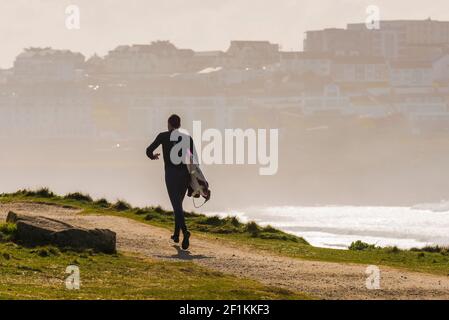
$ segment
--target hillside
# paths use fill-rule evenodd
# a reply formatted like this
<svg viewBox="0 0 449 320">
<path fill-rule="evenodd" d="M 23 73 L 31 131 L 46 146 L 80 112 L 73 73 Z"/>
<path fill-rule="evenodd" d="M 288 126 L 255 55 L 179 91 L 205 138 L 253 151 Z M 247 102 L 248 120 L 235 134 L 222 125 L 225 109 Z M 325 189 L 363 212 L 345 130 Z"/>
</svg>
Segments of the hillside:
<svg viewBox="0 0 449 320">
<path fill-rule="evenodd" d="M 110 298 L 114 297 L 151 299 L 180 298 L 242 299 L 249 298 L 297 299 L 310 297 L 332 299 L 382 299 L 449 298 L 449 256 L 447 250 L 428 247 L 424 250 L 402 251 L 395 248 L 366 248 L 362 246 L 347 251 L 317 248 L 309 245 L 303 240 L 270 227 L 263 228 L 253 223 L 243 224 L 234 218 L 223 219 L 190 213 L 187 218 L 190 228 L 194 230 L 190 251 L 183 251 L 169 241 L 172 220 L 171 213 L 159 208 L 133 208 L 122 200 L 112 204 L 104 200 L 93 201 L 88 195 L 74 194 L 60 197 L 45 189 L 34 192 L 22 191 L 13 194 L 3 194 L 0 198 L 0 219 L 4 219 L 8 211 L 47 216 L 85 227 L 109 228 L 117 233 L 119 255 L 115 257 L 94 254 L 89 261 L 89 255 L 71 252 L 41 257 L 37 250 L 17 247 L 8 242 L 1 244 L 1 252 L 18 259 L 0 258 L 0 262 L 13 274 L 25 268 L 24 276 L 40 275 L 51 284 L 62 286 L 63 265 L 74 258 L 94 281 L 88 284 L 89 292 L 80 290 L 78 298 Z M 365 286 L 366 276 L 365 271 L 368 264 L 378 265 L 382 272 L 382 290 L 368 290 Z M 25 297 L 27 288 L 20 285 L 22 277 L 3 277 L 1 286 L 9 293 L 8 297 Z M 161 273 L 163 278 L 159 279 L 156 272 L 144 272 L 152 269 L 167 268 L 175 271 Z M 188 279 L 186 287 L 169 285 L 180 279 Z M 45 292 L 35 291 L 30 297 L 48 297 Z M 132 284 L 131 290 L 123 292 L 123 286 L 128 283 Z M 64 298 L 69 292 L 59 292 L 56 298 Z M 190 291 L 191 286 L 203 289 Z M 35 263 L 40 271 L 33 270 Z M 109 290 L 101 291 L 103 286 Z"/>
</svg>

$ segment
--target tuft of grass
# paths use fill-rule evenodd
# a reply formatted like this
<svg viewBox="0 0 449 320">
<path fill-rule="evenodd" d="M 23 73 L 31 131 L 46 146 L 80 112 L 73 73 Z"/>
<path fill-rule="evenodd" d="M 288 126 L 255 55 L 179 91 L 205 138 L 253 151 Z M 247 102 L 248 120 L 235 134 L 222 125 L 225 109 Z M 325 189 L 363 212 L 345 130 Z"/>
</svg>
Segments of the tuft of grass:
<svg viewBox="0 0 449 320">
<path fill-rule="evenodd" d="M 147 214 L 144 218 L 145 221 L 150 221 L 154 219 L 154 216 L 151 214 Z"/>
<path fill-rule="evenodd" d="M 40 249 L 37 252 L 37 254 L 41 257 L 48 257 L 50 255 L 48 251 L 44 248 Z"/>
<path fill-rule="evenodd" d="M 426 246 L 422 248 L 414 248 L 410 249 L 410 251 L 423 253 L 427 252 L 428 253 L 438 253 L 446 255 L 449 255 L 449 247 L 444 247 L 436 245 L 437 246 Z"/>
<path fill-rule="evenodd" d="M 386 247 L 381 249 L 388 253 L 396 254 L 402 252 L 400 251 L 404 251 L 400 249 L 396 246 L 389 246 L 391 247 Z"/>
<path fill-rule="evenodd" d="M 263 228 L 263 232 L 272 233 L 277 233 L 280 231 L 274 228 L 270 225 L 269 225 Z"/>
<path fill-rule="evenodd" d="M 209 217 L 205 216 L 198 220 L 197 223 L 203 225 L 216 226 L 220 226 L 226 223 L 225 222 L 225 221 L 221 219 L 217 216 L 213 216 Z"/>
<path fill-rule="evenodd" d="M 247 224 L 246 223 L 245 230 L 248 232 L 252 235 L 257 235 L 260 231 L 261 230 L 257 223 L 253 221 L 252 221 Z"/>
<path fill-rule="evenodd" d="M 241 223 L 237 217 L 231 217 L 227 218 L 229 219 L 231 225 L 235 227 L 241 227 L 242 224 Z"/>
<path fill-rule="evenodd" d="M 31 197 L 50 198 L 54 197 L 55 195 L 54 193 L 47 188 L 39 188 L 41 189 L 33 190 L 23 189 L 18 191 L 15 193 L 13 194 L 15 195 Z"/>
<path fill-rule="evenodd" d="M 132 209 L 132 206 L 130 204 L 123 200 L 119 200 L 112 206 L 112 210 L 113 209 L 120 212 L 123 211 L 127 211 Z"/>
<path fill-rule="evenodd" d="M 11 241 L 15 239 L 15 236 L 17 231 L 17 227 L 15 224 L 9 223 L 0 223 L 0 241 Z"/>
<path fill-rule="evenodd" d="M 137 215 L 144 215 L 148 213 L 149 211 L 148 209 L 144 208 L 145 209 L 137 208 L 139 209 L 135 209 L 134 213 Z"/>
<path fill-rule="evenodd" d="M 164 209 L 160 206 L 158 206 L 154 208 L 154 211 L 157 213 L 164 213 Z"/>
<path fill-rule="evenodd" d="M 79 192 L 74 192 L 76 193 L 70 193 L 63 197 L 66 199 L 74 200 L 79 201 L 90 202 L 88 203 L 93 202 L 93 199 L 89 196 L 91 195 L 86 195 Z"/>
<path fill-rule="evenodd" d="M 100 199 L 99 199 L 95 201 L 94 200 L 94 205 L 102 208 L 110 208 L 111 206 L 111 205 L 106 199 L 102 198 Z"/>
</svg>

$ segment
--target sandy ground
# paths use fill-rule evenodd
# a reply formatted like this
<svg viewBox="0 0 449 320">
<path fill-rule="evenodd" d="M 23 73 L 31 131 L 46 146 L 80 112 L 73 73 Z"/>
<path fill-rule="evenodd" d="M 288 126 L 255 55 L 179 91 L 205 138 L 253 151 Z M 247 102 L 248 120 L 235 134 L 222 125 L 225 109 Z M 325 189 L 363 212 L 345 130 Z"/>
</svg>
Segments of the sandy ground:
<svg viewBox="0 0 449 320">
<path fill-rule="evenodd" d="M 220 240 L 214 240 L 197 237 L 193 234 L 189 251 L 183 251 L 169 240 L 170 234 L 168 230 L 147 225 L 125 218 L 106 216 L 78 215 L 76 210 L 53 206 L 29 203 L 15 203 L 11 204 L 0 204 L 0 220 L 4 220 L 8 211 L 32 215 L 40 215 L 55 218 L 79 226 L 91 228 L 106 228 L 117 232 L 117 250 L 135 252 L 157 259 L 192 261 L 198 264 L 221 272 L 254 279 L 268 285 L 272 285 L 307 293 L 319 298 L 328 299 L 449 299 L 449 276 L 438 276 L 420 273 L 409 272 L 381 266 L 381 290 L 367 290 L 366 285 L 366 266 L 362 265 L 320 262 L 289 258 L 257 251 L 244 246 L 236 246 Z"/>
</svg>

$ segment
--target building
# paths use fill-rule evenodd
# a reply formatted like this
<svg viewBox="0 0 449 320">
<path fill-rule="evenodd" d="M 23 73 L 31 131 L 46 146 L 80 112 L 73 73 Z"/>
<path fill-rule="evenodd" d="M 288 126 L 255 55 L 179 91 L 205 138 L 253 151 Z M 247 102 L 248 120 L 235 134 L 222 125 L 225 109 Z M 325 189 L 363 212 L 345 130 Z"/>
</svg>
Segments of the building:
<svg viewBox="0 0 449 320">
<path fill-rule="evenodd" d="M 319 76 L 329 76 L 331 72 L 331 67 L 333 55 L 326 53 L 300 52 L 280 52 L 280 71 L 287 73 L 291 73 L 299 75 L 303 75 L 308 73 L 312 73 Z"/>
<path fill-rule="evenodd" d="M 330 83 L 323 86 L 316 86 L 308 88 L 304 92 L 302 98 L 302 113 L 306 115 L 348 115 L 351 111 L 349 98 L 346 94 L 342 93 L 340 87 L 336 84 Z"/>
<path fill-rule="evenodd" d="M 433 46 L 445 44 L 449 44 L 449 22 L 443 21 L 437 21 L 429 19 L 423 20 L 398 20 L 380 21 L 380 30 L 368 30 L 364 23 L 347 24 L 347 30 L 352 31 L 361 31 L 366 34 L 373 34 L 373 39 L 372 49 L 375 54 L 381 54 L 389 59 L 396 59 L 406 57 L 414 46 L 419 46 L 424 45 L 429 46 Z"/>
<path fill-rule="evenodd" d="M 202 70 L 206 68 L 215 68 L 222 67 L 226 65 L 228 61 L 226 54 L 222 51 L 203 51 L 199 52 L 194 52 L 192 59 L 190 63 L 192 71 L 198 71 Z"/>
<path fill-rule="evenodd" d="M 416 113 L 427 113 L 444 112 L 448 111 L 447 108 L 447 103 L 445 94 L 439 93 L 435 91 L 431 93 L 401 93 L 396 90 L 391 96 L 396 110 L 400 112 L 405 114 Z"/>
<path fill-rule="evenodd" d="M 232 68 L 244 69 L 247 68 L 262 68 L 279 62 L 279 47 L 277 44 L 273 44 L 267 41 L 231 41 L 230 46 L 226 52 L 228 59 L 227 67 Z"/>
<path fill-rule="evenodd" d="M 189 63 L 194 55 L 193 50 L 187 49 L 178 49 L 173 44 L 168 41 L 157 41 L 150 44 L 137 45 L 122 45 L 109 52 L 104 59 L 104 63 L 105 73 L 110 74 L 114 74 L 122 76 L 141 77 L 150 76 L 156 74 L 169 74 L 187 71 L 189 70 Z"/>
<path fill-rule="evenodd" d="M 93 54 L 89 59 L 88 58 L 85 64 L 85 69 L 86 73 L 90 76 L 90 75 L 101 74 L 105 72 L 105 64 L 104 59 L 97 55 L 98 54 Z"/>
<path fill-rule="evenodd" d="M 445 82 L 449 82 L 449 53 L 447 53 L 442 55 L 436 59 L 432 62 L 433 74 L 433 78 L 434 82 L 444 83 Z"/>
<path fill-rule="evenodd" d="M 402 60 L 423 61 L 432 62 L 449 52 L 449 45 L 407 45 L 404 49 L 401 59 Z"/>
<path fill-rule="evenodd" d="M 13 69 L 13 80 L 20 83 L 60 82 L 68 82 L 75 81 L 83 77 L 81 70 L 83 69 L 85 57 L 80 53 L 76 53 L 69 50 L 57 50 L 50 48 L 28 48 L 16 57 Z"/>
<path fill-rule="evenodd" d="M 413 113 L 408 116 L 408 119 L 411 126 L 412 132 L 416 134 L 432 134 L 444 132 L 449 132 L 449 112 L 445 111 L 446 112 L 437 112 L 417 113 Z"/>
<path fill-rule="evenodd" d="M 338 83 L 388 83 L 389 77 L 388 66 L 384 58 L 380 57 L 362 57 L 358 56 L 354 57 L 340 56 L 342 57 L 334 57 L 332 64 L 332 75 L 334 80 Z"/>
<path fill-rule="evenodd" d="M 433 85 L 433 67 L 432 63 L 423 61 L 395 61 L 390 63 L 390 73 L 391 85 L 394 87 L 428 87 Z"/>
<path fill-rule="evenodd" d="M 381 56 L 389 60 L 408 58 L 415 60 L 419 57 L 426 58 L 432 60 L 436 55 L 441 54 L 441 47 L 449 45 L 449 22 L 427 19 L 425 20 L 402 20 L 380 21 L 380 29 L 367 29 L 365 23 L 358 23 L 348 24 L 346 29 L 328 29 L 306 32 L 306 37 L 304 41 L 304 50 L 307 52 L 324 52 L 342 55 Z"/>
<path fill-rule="evenodd" d="M 91 99 L 86 89 L 62 90 L 58 91 L 57 96 L 50 90 L 44 90 L 37 92 L 30 92 L 19 94 L 12 92 L 6 94 L 0 95 L 0 137 L 11 137 L 28 139 L 80 139 L 93 138 L 95 135 L 95 130 L 92 118 L 92 104 Z"/>
<path fill-rule="evenodd" d="M 348 55 L 352 56 L 357 55 L 362 55 L 364 56 L 371 55 L 371 43 L 370 38 L 366 36 L 365 32 L 358 30 L 351 30 L 332 28 L 313 31 L 307 31 L 303 46 L 305 52 L 316 53 L 328 53 L 336 55 Z"/>
<path fill-rule="evenodd" d="M 13 73 L 12 69 L 0 69 L 0 84 L 6 84 L 13 75 Z"/>
</svg>

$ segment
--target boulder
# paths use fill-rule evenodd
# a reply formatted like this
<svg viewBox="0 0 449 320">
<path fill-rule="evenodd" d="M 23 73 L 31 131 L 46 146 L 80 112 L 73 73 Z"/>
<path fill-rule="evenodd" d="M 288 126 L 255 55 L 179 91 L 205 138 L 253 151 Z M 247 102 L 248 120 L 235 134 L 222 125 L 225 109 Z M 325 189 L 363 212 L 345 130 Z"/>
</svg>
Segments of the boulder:
<svg viewBox="0 0 449 320">
<path fill-rule="evenodd" d="M 10 211 L 7 216 L 7 222 L 17 224 L 17 229 L 16 240 L 26 246 L 34 246 L 51 245 L 75 249 L 92 249 L 99 252 L 110 253 L 116 252 L 116 233 L 107 229 L 86 229 L 78 227 L 53 219 L 41 216 L 31 216 L 19 214 Z"/>
</svg>

